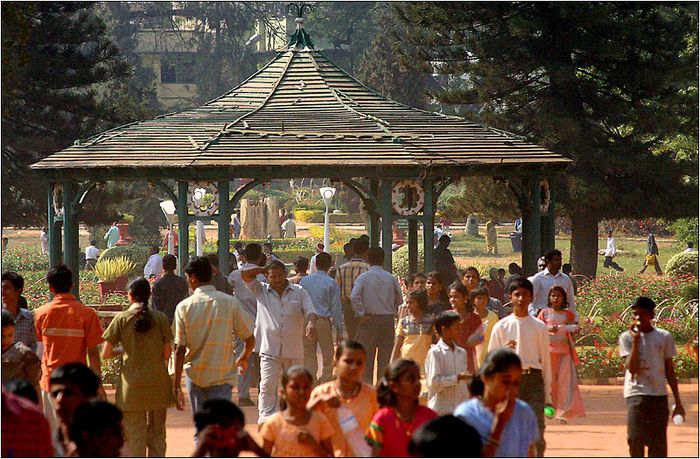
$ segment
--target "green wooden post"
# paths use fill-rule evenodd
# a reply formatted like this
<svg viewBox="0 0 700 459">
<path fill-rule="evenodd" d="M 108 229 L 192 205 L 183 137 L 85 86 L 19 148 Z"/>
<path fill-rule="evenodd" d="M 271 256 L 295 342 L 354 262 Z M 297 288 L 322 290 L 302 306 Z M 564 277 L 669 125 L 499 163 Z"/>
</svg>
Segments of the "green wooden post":
<svg viewBox="0 0 700 459">
<path fill-rule="evenodd" d="M 180 276 L 184 276 L 184 269 L 189 257 L 189 221 L 187 201 L 188 197 L 188 183 L 184 181 L 178 181 L 178 191 L 176 211 L 178 218 L 178 272 Z"/>
<path fill-rule="evenodd" d="M 424 269 L 426 273 L 434 270 L 434 250 L 433 245 L 434 223 L 435 215 L 434 184 L 432 179 L 425 179 L 423 182 L 423 186 L 425 191 L 424 198 L 423 223 L 424 264 Z"/>
<path fill-rule="evenodd" d="M 229 206 L 229 180 L 220 180 L 218 185 L 219 189 L 218 243 L 219 270 L 226 277 L 229 272 L 229 256 L 230 248 L 229 229 L 231 213 Z"/>
<path fill-rule="evenodd" d="M 370 238 L 370 246 L 373 247 L 379 246 L 380 225 L 379 220 L 380 215 L 378 210 L 375 205 L 369 213 L 369 223 L 368 234 Z M 379 183 L 377 179 L 370 179 L 370 191 L 375 197 L 379 197 Z"/>
<path fill-rule="evenodd" d="M 392 180 L 382 180 L 380 188 L 381 198 L 380 197 L 381 218 L 382 224 L 381 245 L 384 251 L 384 270 L 391 272 L 392 270 L 392 246 L 393 242 L 392 219 L 392 211 L 391 196 Z"/>
<path fill-rule="evenodd" d="M 540 190 L 539 179 L 534 177 L 529 180 L 528 187 L 529 203 L 528 201 L 527 212 L 523 212 L 523 241 L 522 264 L 524 275 L 529 276 L 537 273 L 537 261 L 541 254 L 541 226 L 540 203 Z"/>
<path fill-rule="evenodd" d="M 555 239 L 555 200 L 553 188 L 550 181 L 550 189 L 549 187 L 550 199 L 549 208 L 547 213 L 541 216 L 541 240 L 540 244 L 542 253 L 545 253 L 550 250 L 555 248 L 556 244 Z"/>
<path fill-rule="evenodd" d="M 53 196 L 55 185 L 54 183 L 49 183 L 47 187 L 48 220 L 47 226 L 49 243 L 49 269 L 60 265 L 62 260 L 61 227 L 61 222 L 57 221 L 53 204 Z"/>
<path fill-rule="evenodd" d="M 408 221 L 408 248 L 409 270 L 410 273 L 414 273 L 418 272 L 418 221 L 414 218 L 410 218 Z"/>
<path fill-rule="evenodd" d="M 80 252 L 79 241 L 78 214 L 78 208 L 72 203 L 76 198 L 78 191 L 78 187 L 77 183 L 71 182 L 66 182 L 63 187 L 64 223 L 63 233 L 64 257 L 64 261 L 66 265 L 73 273 L 73 285 L 71 291 L 75 296 L 79 298 L 79 256 Z"/>
</svg>

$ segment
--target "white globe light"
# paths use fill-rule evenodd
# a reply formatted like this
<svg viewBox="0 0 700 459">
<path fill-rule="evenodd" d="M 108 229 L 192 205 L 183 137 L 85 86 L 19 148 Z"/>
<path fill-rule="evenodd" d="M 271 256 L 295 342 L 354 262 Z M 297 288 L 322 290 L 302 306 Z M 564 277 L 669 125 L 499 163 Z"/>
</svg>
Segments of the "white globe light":
<svg viewBox="0 0 700 459">
<path fill-rule="evenodd" d="M 327 206 L 328 205 L 329 205 L 331 200 L 334 196 L 335 195 L 336 189 L 332 187 L 321 187 L 319 190 L 323 199 Z"/>
</svg>

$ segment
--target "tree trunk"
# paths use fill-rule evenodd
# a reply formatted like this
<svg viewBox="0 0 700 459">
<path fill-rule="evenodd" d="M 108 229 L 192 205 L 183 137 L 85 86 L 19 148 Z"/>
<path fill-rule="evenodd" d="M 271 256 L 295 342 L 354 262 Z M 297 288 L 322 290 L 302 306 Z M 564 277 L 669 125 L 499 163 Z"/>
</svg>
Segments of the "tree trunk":
<svg viewBox="0 0 700 459">
<path fill-rule="evenodd" d="M 598 218 L 591 214 L 579 212 L 573 212 L 571 217 L 572 225 L 571 250 L 571 263 L 575 273 L 584 275 L 590 277 L 595 277 L 597 267 L 598 245 Z"/>
</svg>

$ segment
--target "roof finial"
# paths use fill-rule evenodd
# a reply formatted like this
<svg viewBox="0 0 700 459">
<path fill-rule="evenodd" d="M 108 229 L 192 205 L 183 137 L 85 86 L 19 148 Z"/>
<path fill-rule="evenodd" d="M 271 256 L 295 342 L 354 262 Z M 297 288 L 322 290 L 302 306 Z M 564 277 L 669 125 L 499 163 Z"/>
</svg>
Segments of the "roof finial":
<svg viewBox="0 0 700 459">
<path fill-rule="evenodd" d="M 308 34 L 303 28 L 304 20 L 303 15 L 311 12 L 312 8 L 311 4 L 303 2 L 292 2 L 287 5 L 287 12 L 290 14 L 296 14 L 296 30 L 292 35 L 287 49 L 292 50 L 309 51 L 314 48 L 314 45 Z"/>
</svg>

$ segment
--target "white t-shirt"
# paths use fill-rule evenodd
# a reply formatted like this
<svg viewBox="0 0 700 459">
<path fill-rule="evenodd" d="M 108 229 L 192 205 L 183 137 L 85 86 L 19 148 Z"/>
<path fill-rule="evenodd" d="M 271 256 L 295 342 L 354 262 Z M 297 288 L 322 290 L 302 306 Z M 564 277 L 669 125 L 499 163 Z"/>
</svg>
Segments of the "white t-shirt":
<svg viewBox="0 0 700 459">
<path fill-rule="evenodd" d="M 639 372 L 634 376 L 627 370 L 625 371 L 624 386 L 624 398 L 640 395 L 653 396 L 662 396 L 667 395 L 665 368 L 665 359 L 671 358 L 677 354 L 673 338 L 668 331 L 654 327 L 650 333 L 641 333 L 639 344 Z M 633 340 L 630 332 L 626 331 L 619 336 L 620 355 L 625 358 L 631 354 Z"/>
<path fill-rule="evenodd" d="M 86 259 L 97 259 L 100 253 L 99 249 L 92 245 L 86 247 L 85 252 Z"/>
</svg>

